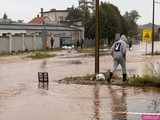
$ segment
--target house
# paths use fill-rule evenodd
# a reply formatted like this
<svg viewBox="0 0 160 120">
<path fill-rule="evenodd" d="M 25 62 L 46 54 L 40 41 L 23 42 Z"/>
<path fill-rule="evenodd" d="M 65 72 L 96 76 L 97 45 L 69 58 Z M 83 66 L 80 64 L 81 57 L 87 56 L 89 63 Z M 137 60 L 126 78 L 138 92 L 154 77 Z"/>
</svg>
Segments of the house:
<svg viewBox="0 0 160 120">
<path fill-rule="evenodd" d="M 43 8 L 41 8 L 41 10 L 40 15 L 36 15 L 38 16 L 36 17 L 32 20 L 31 19 L 30 23 L 39 24 L 43 24 L 44 21 L 45 23 L 46 24 L 52 24 L 56 25 L 61 24 L 63 23 L 68 15 L 69 11 L 68 9 L 66 10 L 60 10 L 52 9 L 48 11 L 43 11 Z"/>
<path fill-rule="evenodd" d="M 41 8 L 40 15 L 36 15 L 38 16 L 34 18 L 29 22 L 29 24 L 36 25 L 42 25 L 44 27 L 44 31 L 43 32 L 39 32 L 39 34 L 46 34 L 41 36 L 43 36 L 43 39 L 49 40 L 52 36 L 56 40 L 59 45 L 57 45 L 55 46 L 62 47 L 67 44 L 68 46 L 69 44 L 72 45 L 76 43 L 76 42 L 82 40 L 80 39 L 84 39 L 84 27 L 79 24 L 71 23 L 73 24 L 68 24 L 65 20 L 69 12 L 69 9 L 65 10 L 60 10 L 52 9 L 48 11 L 44 11 L 43 8 Z M 55 26 L 55 29 L 49 30 L 45 29 L 50 26 Z M 61 28 L 63 27 L 64 29 L 59 30 L 60 26 Z M 32 34 L 32 31 L 28 31 L 28 33 L 31 32 Z M 71 30 L 66 30 L 69 29 Z"/>
<path fill-rule="evenodd" d="M 84 28 L 81 26 L 73 25 L 69 24 L 62 24 L 59 20 L 62 21 L 64 20 L 59 17 L 60 19 L 56 21 L 53 21 L 48 18 L 52 18 L 49 16 L 47 16 L 47 17 L 43 15 L 43 9 L 41 9 L 41 16 L 37 15 L 37 17 L 33 18 L 29 23 L 17 22 L 13 22 L 10 18 L 9 20 L 6 16 L 1 19 L 0 20 L 0 53 L 5 52 L 12 52 L 30 50 L 36 50 L 40 49 L 49 48 L 51 47 L 50 42 L 52 36 L 54 39 L 54 48 L 58 48 L 62 47 L 66 45 L 72 45 L 76 43 L 77 41 L 82 39 L 83 37 L 84 39 Z"/>
<path fill-rule="evenodd" d="M 47 22 L 53 24 L 59 24 L 63 23 L 68 15 L 69 11 L 68 9 L 66 10 L 60 10 L 52 9 L 48 11 L 43 12 L 43 9 L 40 10 L 42 10 L 41 13 L 41 15 L 42 13 L 46 21 Z"/>
</svg>

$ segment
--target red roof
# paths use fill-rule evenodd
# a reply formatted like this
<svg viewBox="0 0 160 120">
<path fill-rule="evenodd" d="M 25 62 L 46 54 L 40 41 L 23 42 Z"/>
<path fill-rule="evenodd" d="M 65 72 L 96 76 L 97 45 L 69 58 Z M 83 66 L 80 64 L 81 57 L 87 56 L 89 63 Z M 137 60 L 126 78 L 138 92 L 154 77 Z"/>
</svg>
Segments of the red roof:
<svg viewBox="0 0 160 120">
<path fill-rule="evenodd" d="M 43 24 L 44 22 L 44 17 L 37 17 L 35 18 L 28 23 L 37 24 Z"/>
</svg>

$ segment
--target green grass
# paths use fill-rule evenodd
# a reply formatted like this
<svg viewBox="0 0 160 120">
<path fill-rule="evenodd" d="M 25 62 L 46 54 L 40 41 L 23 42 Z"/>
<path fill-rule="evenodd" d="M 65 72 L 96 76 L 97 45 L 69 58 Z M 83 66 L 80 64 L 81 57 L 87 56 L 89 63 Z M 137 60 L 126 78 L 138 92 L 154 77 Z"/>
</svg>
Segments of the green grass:
<svg viewBox="0 0 160 120">
<path fill-rule="evenodd" d="M 65 49 L 62 48 L 55 48 L 51 49 L 47 49 L 37 50 L 37 52 L 55 52 L 60 51 Z"/>
<path fill-rule="evenodd" d="M 94 53 L 95 51 L 95 49 L 93 48 L 85 48 L 81 49 L 79 49 L 77 50 L 81 53 Z"/>
<path fill-rule="evenodd" d="M 156 56 L 160 55 L 160 51 L 156 51 L 155 50 L 154 55 L 158 55 Z M 152 55 L 151 51 L 150 53 L 145 54 L 147 55 Z"/>
<path fill-rule="evenodd" d="M 128 84 L 134 86 L 160 86 L 160 75 L 159 77 L 157 76 L 144 75 L 140 77 L 141 76 L 138 76 L 129 78 L 129 80 Z"/>
<path fill-rule="evenodd" d="M 3 57 L 11 55 L 11 54 L 6 52 L 2 52 L 1 54 L 0 52 L 0 57 Z"/>
<path fill-rule="evenodd" d="M 42 59 L 54 57 L 56 56 L 53 54 L 49 54 L 46 52 L 34 52 L 30 55 L 26 57 L 28 57 L 34 59 Z"/>
<path fill-rule="evenodd" d="M 134 76 L 129 78 L 129 82 L 128 83 L 129 85 L 138 86 L 160 86 L 160 64 L 155 65 L 151 64 L 148 64 L 144 70 L 144 74 L 142 76 L 134 75 Z"/>
<path fill-rule="evenodd" d="M 57 52 L 58 51 L 65 50 L 62 48 L 55 48 L 51 49 L 48 49 L 36 50 L 22 51 L 18 51 L 10 53 L 6 52 L 4 52 L 0 53 L 0 57 L 4 57 L 7 56 L 5 57 L 12 55 L 12 56 L 19 55 L 30 54 L 31 53 L 38 52 L 43 53 L 41 52 L 46 53 Z M 33 54 L 33 56 L 34 56 L 34 55 Z M 42 56 L 43 56 L 43 55 L 42 54 Z"/>
</svg>

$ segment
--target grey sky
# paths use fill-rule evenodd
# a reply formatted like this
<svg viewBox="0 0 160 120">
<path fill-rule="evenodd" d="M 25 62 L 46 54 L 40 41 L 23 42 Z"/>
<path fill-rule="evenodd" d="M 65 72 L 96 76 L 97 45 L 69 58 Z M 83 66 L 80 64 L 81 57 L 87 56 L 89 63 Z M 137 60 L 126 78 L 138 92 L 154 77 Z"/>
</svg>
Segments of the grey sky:
<svg viewBox="0 0 160 120">
<path fill-rule="evenodd" d="M 60 9 L 64 9 L 68 7 L 70 7 L 74 4 L 76 7 L 78 4 L 78 0 L 0 0 L 1 1 L 0 8 L 0 12 L 1 18 L 3 14 L 5 11 L 10 19 L 11 17 L 14 21 L 15 20 L 21 19 L 26 21 L 27 22 L 31 20 L 34 17 L 40 12 L 40 8 L 44 7 L 44 10 L 48 10 L 53 8 Z M 152 21 L 152 0 L 102 0 L 105 1 L 109 1 L 119 7 L 121 14 L 124 14 L 125 11 L 136 10 L 140 13 L 141 17 L 138 23 L 141 24 L 147 23 Z M 160 12 L 158 15 L 158 11 L 160 11 L 160 5 L 157 4 L 156 7 L 155 23 L 158 24 L 160 24 Z"/>
<path fill-rule="evenodd" d="M 119 7 L 120 10 L 123 15 L 125 12 L 126 11 L 137 10 L 141 16 L 141 17 L 138 22 L 140 24 L 151 22 L 152 22 L 152 1 L 154 0 L 110 0 L 111 2 L 112 3 Z M 155 7 L 156 5 L 155 14 L 155 22 L 156 24 L 160 24 L 160 12 L 159 14 L 160 8 L 160 4 L 156 4 Z M 160 0 L 156 0 L 156 1 L 160 1 Z"/>
</svg>

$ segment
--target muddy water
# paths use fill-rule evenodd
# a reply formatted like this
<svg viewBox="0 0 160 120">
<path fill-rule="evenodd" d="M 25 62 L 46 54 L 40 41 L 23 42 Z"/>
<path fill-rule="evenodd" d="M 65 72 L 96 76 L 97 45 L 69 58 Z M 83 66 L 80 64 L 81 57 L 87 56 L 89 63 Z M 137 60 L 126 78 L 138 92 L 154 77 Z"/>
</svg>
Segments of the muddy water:
<svg viewBox="0 0 160 120">
<path fill-rule="evenodd" d="M 160 89 L 156 88 L 140 88 L 130 87 L 108 86 L 104 86 L 96 85 L 98 86 L 76 85 L 72 85 L 58 84 L 53 82 L 49 84 L 49 89 L 47 90 L 39 88 L 37 83 L 27 87 L 22 85 L 17 88 L 10 91 L 1 92 L 0 96 L 0 120 L 55 120 L 53 119 L 62 120 L 140 120 L 140 113 L 160 113 Z"/>
<path fill-rule="evenodd" d="M 66 77 L 90 74 L 94 72 L 94 59 L 90 58 L 74 58 L 70 59 L 66 58 L 56 58 L 52 59 L 31 61 L 19 60 L 10 61 L 0 62 L 0 120 L 127 120 L 140 120 L 141 113 L 160 113 L 160 89 L 156 88 L 139 88 L 131 87 L 109 86 L 98 85 L 94 86 L 80 85 L 73 85 L 59 84 L 54 81 Z M 50 80 L 48 88 L 44 89 L 38 88 L 37 75 L 38 71 L 47 71 L 49 74 L 49 80 Z M 101 71 L 105 71 L 109 68 L 111 68 L 111 63 L 106 63 L 106 61 L 111 61 L 111 57 L 105 57 L 101 59 Z M 141 58 L 136 61 L 136 63 L 132 60 L 129 64 L 132 69 L 138 66 L 144 60 Z"/>
</svg>

